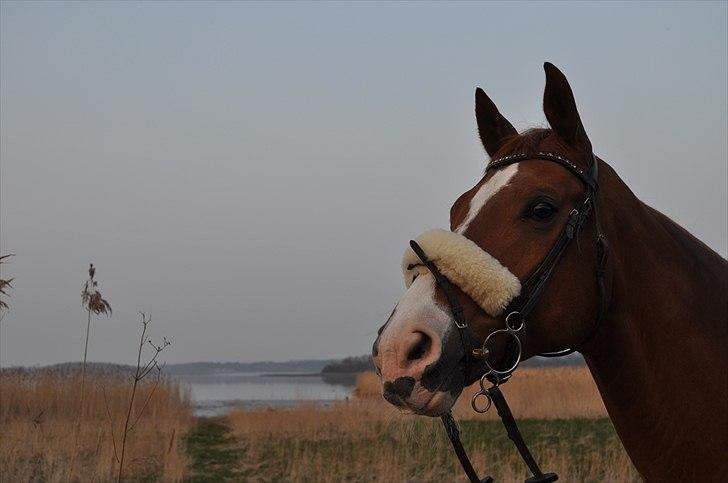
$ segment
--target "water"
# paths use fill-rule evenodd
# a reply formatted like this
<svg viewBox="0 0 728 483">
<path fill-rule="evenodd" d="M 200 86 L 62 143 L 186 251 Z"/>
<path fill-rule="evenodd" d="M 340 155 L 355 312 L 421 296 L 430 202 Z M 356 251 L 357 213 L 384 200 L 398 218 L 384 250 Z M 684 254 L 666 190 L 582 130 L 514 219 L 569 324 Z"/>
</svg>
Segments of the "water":
<svg viewBox="0 0 728 483">
<path fill-rule="evenodd" d="M 338 400 L 343 400 L 351 396 L 353 390 L 355 376 L 349 374 L 323 377 L 319 374 L 287 374 L 283 375 L 247 373 L 218 373 L 220 374 L 184 375 L 173 376 L 182 384 L 190 387 L 195 416 L 216 416 L 223 415 L 236 408 L 273 407 L 282 407 L 297 404 L 300 400 L 325 405 Z"/>
</svg>

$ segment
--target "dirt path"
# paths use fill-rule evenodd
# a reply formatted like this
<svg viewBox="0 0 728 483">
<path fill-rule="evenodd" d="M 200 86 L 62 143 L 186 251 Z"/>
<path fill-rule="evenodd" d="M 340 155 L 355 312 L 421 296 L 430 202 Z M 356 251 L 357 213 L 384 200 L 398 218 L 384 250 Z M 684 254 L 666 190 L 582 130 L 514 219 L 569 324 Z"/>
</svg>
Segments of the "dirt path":
<svg viewBox="0 0 728 483">
<path fill-rule="evenodd" d="M 187 451 L 193 462 L 191 475 L 188 481 L 195 483 L 245 481 L 251 475 L 243 469 L 242 460 L 245 452 L 243 448 L 232 434 L 225 418 L 200 418 L 195 428 L 187 435 Z"/>
</svg>

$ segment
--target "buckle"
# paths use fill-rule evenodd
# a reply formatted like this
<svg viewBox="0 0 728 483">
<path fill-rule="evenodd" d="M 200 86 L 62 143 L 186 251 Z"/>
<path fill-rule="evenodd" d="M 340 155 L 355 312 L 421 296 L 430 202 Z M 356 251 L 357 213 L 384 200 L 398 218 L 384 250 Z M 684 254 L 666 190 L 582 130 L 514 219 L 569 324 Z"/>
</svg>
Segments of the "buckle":
<svg viewBox="0 0 728 483">
<path fill-rule="evenodd" d="M 454 306 L 451 302 L 451 311 L 453 315 L 453 319 L 456 326 L 460 329 L 464 329 L 468 327 L 467 323 L 462 317 L 464 310 L 462 306 L 458 304 Z"/>
</svg>

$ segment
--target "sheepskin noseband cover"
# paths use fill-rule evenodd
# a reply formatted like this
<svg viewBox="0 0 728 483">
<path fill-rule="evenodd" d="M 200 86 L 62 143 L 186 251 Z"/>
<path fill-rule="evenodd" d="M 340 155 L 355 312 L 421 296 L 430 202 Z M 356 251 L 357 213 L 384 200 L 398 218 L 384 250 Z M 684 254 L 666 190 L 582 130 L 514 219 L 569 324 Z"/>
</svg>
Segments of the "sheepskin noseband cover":
<svg viewBox="0 0 728 483">
<path fill-rule="evenodd" d="M 434 229 L 423 233 L 416 240 L 427 256 L 449 280 L 469 296 L 487 313 L 494 317 L 500 315 L 511 300 L 520 294 L 521 284 L 517 277 L 513 274 L 496 259 L 469 239 L 459 234 L 441 229 Z M 408 246 L 403 258 L 402 266 L 406 288 L 410 286 L 417 275 L 429 272 L 412 249 Z"/>
</svg>

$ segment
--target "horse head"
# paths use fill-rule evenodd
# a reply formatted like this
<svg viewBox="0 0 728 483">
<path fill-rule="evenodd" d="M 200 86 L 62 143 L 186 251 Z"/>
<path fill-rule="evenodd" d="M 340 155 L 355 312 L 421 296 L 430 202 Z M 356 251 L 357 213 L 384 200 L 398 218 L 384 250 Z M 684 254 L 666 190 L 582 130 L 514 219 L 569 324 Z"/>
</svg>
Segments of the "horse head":
<svg viewBox="0 0 728 483">
<path fill-rule="evenodd" d="M 514 363 L 513 339 L 506 334 L 489 338 L 487 346 L 487 363 L 471 356 L 471 349 L 482 345 L 488 336 L 504 328 L 513 303 L 528 296 L 529 278 L 537 272 L 558 242 L 575 211 L 585 199 L 585 184 L 576 174 L 589 172 L 594 159 L 591 144 L 581 121 L 571 89 L 565 76 L 553 64 L 545 63 L 546 83 L 543 105 L 550 129 L 532 129 L 519 134 L 482 89 L 476 89 L 476 118 L 481 141 L 490 158 L 507 161 L 494 164 L 476 184 L 457 199 L 450 209 L 450 233 L 443 230 L 425 233 L 418 240 L 426 252 L 436 251 L 434 262 L 448 279 L 468 326 L 465 332 L 459 329 L 453 314 L 451 301 L 431 272 L 408 249 L 403 267 L 408 288 L 379 332 L 373 347 L 374 362 L 383 381 L 384 397 L 391 403 L 419 414 L 437 416 L 448 412 L 465 386 L 473 383 L 491 368 L 502 371 Z M 593 331 L 600 304 L 600 294 L 594 268 L 598 261 L 595 219 L 585 218 L 579 245 L 563 251 L 553 263 L 549 281 L 529 315 L 527 328 L 518 333 L 518 359 L 584 344 Z M 547 153 L 568 163 L 568 168 L 540 157 L 536 153 Z M 510 156 L 518 157 L 518 162 L 507 162 Z"/>
</svg>

